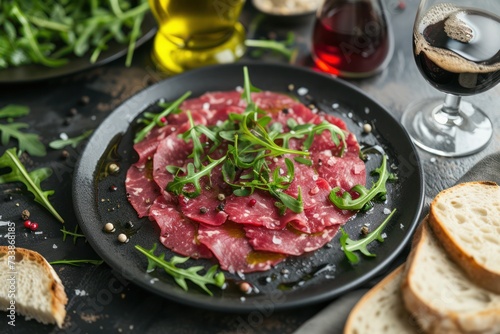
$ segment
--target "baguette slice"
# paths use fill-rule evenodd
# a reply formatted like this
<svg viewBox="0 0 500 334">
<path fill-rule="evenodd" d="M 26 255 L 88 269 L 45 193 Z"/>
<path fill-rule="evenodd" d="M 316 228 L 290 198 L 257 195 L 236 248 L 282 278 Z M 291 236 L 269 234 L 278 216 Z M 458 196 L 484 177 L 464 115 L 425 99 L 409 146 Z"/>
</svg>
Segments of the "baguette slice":
<svg viewBox="0 0 500 334">
<path fill-rule="evenodd" d="M 500 333 L 500 295 L 485 289 L 474 283 L 464 272 L 447 254 L 429 228 L 426 218 L 422 223 L 414 238 L 411 252 L 408 258 L 401 288 L 405 306 L 412 314 L 423 330 L 428 333 L 473 333 L 496 334 Z"/>
<path fill-rule="evenodd" d="M 67 297 L 60 279 L 52 267 L 43 256 L 36 252 L 31 250 L 20 248 L 15 248 L 15 254 L 9 253 L 8 246 L 0 246 L 0 288 L 0 308 L 5 311 L 10 307 L 12 300 L 15 300 L 15 311 L 20 314 L 24 315 L 27 319 L 35 319 L 40 322 L 46 324 L 57 324 L 60 329 L 62 327 L 66 313 L 65 306 L 67 302 Z M 11 282 L 15 283 L 15 297 L 9 296 L 12 293 L 11 288 Z"/>
<path fill-rule="evenodd" d="M 413 334 L 422 333 L 420 329 L 408 311 L 406 311 L 402 298 L 400 286 L 402 281 L 404 265 L 401 265 L 376 285 L 361 298 L 352 310 L 347 320 L 344 330 L 344 334 L 362 334 L 366 333 L 381 334 Z"/>
<path fill-rule="evenodd" d="M 429 218 L 430 226 L 438 239 L 454 261 L 461 266 L 473 281 L 485 288 L 500 294 L 500 187 L 494 182 L 466 182 L 440 192 L 431 204 Z"/>
</svg>

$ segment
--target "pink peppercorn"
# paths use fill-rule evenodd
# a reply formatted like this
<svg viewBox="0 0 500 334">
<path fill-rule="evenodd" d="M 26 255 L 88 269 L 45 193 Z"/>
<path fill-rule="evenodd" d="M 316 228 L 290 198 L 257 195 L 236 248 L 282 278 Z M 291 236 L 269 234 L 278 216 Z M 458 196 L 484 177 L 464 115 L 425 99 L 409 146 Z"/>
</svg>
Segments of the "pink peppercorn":
<svg viewBox="0 0 500 334">
<path fill-rule="evenodd" d="M 167 123 L 167 121 L 166 117 L 162 117 L 160 120 L 163 124 Z"/>
<path fill-rule="evenodd" d="M 256 206 L 254 205 L 258 202 L 254 199 L 250 199 L 248 203 L 249 206 L 251 207 Z"/>
<path fill-rule="evenodd" d="M 24 227 L 29 229 L 30 227 L 31 229 L 32 222 L 29 220 L 25 220 L 24 223 Z"/>
<path fill-rule="evenodd" d="M 29 226 L 30 230 L 35 231 L 38 229 L 38 223 L 34 222 L 32 222 L 30 228 Z"/>
</svg>

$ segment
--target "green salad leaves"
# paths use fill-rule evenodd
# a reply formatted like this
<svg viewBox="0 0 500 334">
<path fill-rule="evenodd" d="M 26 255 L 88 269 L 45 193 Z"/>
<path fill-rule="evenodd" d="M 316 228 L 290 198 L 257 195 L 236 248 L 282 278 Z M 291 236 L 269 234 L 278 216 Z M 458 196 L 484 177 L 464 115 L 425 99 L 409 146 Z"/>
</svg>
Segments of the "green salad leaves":
<svg viewBox="0 0 500 334">
<path fill-rule="evenodd" d="M 80 57 L 88 55 L 90 63 L 96 63 L 101 53 L 107 49 L 111 40 L 128 46 L 126 65 L 130 66 L 136 41 L 141 35 L 140 27 L 145 15 L 149 9 L 147 0 L 128 1 L 124 0 L 36 0 L 30 1 L 18 0 L 0 1 L 0 69 L 30 64 L 38 64 L 49 67 L 58 67 L 67 64 L 69 55 Z"/>
</svg>

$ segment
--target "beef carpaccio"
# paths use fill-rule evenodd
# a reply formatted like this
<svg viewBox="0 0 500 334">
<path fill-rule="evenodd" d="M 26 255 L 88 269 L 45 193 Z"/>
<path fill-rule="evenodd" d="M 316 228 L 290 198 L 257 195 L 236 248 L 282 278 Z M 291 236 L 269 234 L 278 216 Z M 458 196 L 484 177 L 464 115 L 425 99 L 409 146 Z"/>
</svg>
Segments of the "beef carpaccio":
<svg viewBox="0 0 500 334">
<path fill-rule="evenodd" d="M 345 135 L 345 141 L 339 145 L 334 143 L 328 130 L 317 134 L 308 150 L 309 165 L 296 161 L 288 154 L 268 158 L 269 166 L 282 172 L 286 169 L 285 158 L 293 162 L 295 172 L 293 180 L 283 191 L 293 198 L 301 198 L 303 209 L 299 212 L 279 209 L 276 197 L 266 191 L 257 189 L 247 196 L 235 196 L 233 186 L 226 183 L 220 165 L 200 179 L 201 192 L 196 198 L 167 191 L 167 185 L 173 181 L 175 175 L 168 171 L 166 166 L 176 166 L 184 168 L 192 161 L 193 142 L 179 136 L 190 129 L 193 123 L 209 127 L 218 125 L 227 120 L 229 114 L 240 114 L 244 112 L 247 104 L 240 91 L 212 92 L 184 101 L 180 107 L 183 112 L 167 116 L 163 126 L 154 128 L 144 140 L 134 146 L 140 159 L 127 171 L 126 188 L 129 201 L 135 209 L 139 217 L 147 217 L 158 224 L 161 232 L 159 239 L 164 246 L 181 255 L 196 258 L 212 258 L 217 260 L 221 268 L 232 273 L 239 272 L 244 273 L 267 270 L 282 261 L 288 256 L 296 256 L 319 249 L 332 239 L 340 227 L 350 219 L 354 213 L 336 208 L 329 200 L 328 196 L 332 188 L 340 186 L 341 192 L 350 190 L 355 184 L 366 184 L 365 164 L 359 157 L 359 145 L 354 135 L 348 131 L 343 121 L 331 115 L 311 109 L 286 95 L 267 91 L 252 93 L 252 101 L 272 118 L 272 122 L 281 123 L 283 132 L 290 131 L 289 120 L 294 119 L 296 124 L 319 124 L 326 121 L 342 129 Z M 224 155 L 228 145 L 222 142 L 216 150 L 210 152 L 210 145 L 204 149 L 211 159 L 218 159 Z M 291 138 L 288 144 L 290 148 L 301 149 L 305 138 Z M 238 176 L 243 178 L 246 172 L 239 170 Z M 187 110 L 191 116 L 191 122 L 188 117 Z"/>
</svg>

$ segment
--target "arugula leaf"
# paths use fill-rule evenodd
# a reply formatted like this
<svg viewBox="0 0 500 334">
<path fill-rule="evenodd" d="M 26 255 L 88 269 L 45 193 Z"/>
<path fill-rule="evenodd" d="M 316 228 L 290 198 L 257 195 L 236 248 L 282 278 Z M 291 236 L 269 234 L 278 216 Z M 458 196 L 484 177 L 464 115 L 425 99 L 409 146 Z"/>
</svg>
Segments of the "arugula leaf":
<svg viewBox="0 0 500 334">
<path fill-rule="evenodd" d="M 187 166 L 187 174 L 182 176 L 175 175 L 174 179 L 167 184 L 166 190 L 172 192 L 177 195 L 183 194 L 190 198 L 193 198 L 201 194 L 201 186 L 200 181 L 201 177 L 206 176 L 210 176 L 211 170 L 217 166 L 224 161 L 227 157 L 223 157 L 223 158 L 216 160 L 211 161 L 208 165 L 201 167 L 197 172 L 193 163 L 189 163 Z M 184 187 L 189 184 L 193 184 L 195 187 L 195 191 L 192 192 L 184 191 Z M 170 166 L 170 168 L 166 170 L 172 170 Z"/>
<path fill-rule="evenodd" d="M 367 256 L 373 257 L 377 256 L 370 252 L 367 248 L 368 244 L 377 239 L 379 242 L 383 242 L 382 232 L 385 227 L 396 211 L 394 208 L 392 211 L 380 226 L 366 236 L 365 238 L 355 241 L 349 238 L 349 236 L 342 227 L 340 230 L 342 234 L 340 240 L 341 246 L 346 256 L 351 263 L 355 264 L 359 262 L 359 257 L 353 252 L 358 251 Z"/>
<path fill-rule="evenodd" d="M 84 140 L 90 136 L 93 131 L 94 130 L 88 130 L 81 135 L 73 138 L 55 140 L 49 143 L 49 147 L 53 149 L 61 149 L 69 145 L 70 145 L 74 148 L 76 148 L 80 142 Z"/>
<path fill-rule="evenodd" d="M 30 133 L 25 133 L 18 130 L 29 127 L 29 125 L 25 123 L 10 123 L 8 124 L 0 124 L 1 140 L 1 145 L 6 146 L 11 138 L 15 138 L 18 142 L 18 146 L 21 151 L 25 151 L 34 156 L 46 156 L 46 149 L 43 143 L 39 139 L 38 135 Z"/>
<path fill-rule="evenodd" d="M 30 110 L 28 107 L 20 105 L 16 105 L 12 104 L 4 107 L 0 109 L 0 118 L 15 118 L 24 116 L 29 114 Z"/>
<path fill-rule="evenodd" d="M 62 223 L 65 222 L 53 207 L 49 201 L 48 197 L 54 193 L 54 190 L 43 191 L 41 188 L 40 183 L 50 176 L 52 174 L 52 170 L 48 168 L 42 168 L 34 170 L 28 173 L 26 169 L 17 156 L 16 148 L 12 148 L 5 151 L 5 152 L 0 158 L 0 168 L 11 168 L 10 172 L 6 174 L 0 175 L 0 184 L 12 182 L 20 182 L 24 184 L 29 192 L 31 192 L 35 197 L 35 201 L 45 207 L 56 219 Z"/>
<path fill-rule="evenodd" d="M 176 100 L 168 105 L 164 110 L 153 116 L 151 121 L 147 121 L 146 126 L 138 132 L 136 134 L 134 140 L 134 144 L 136 144 L 144 139 L 155 126 L 161 126 L 165 125 L 161 121 L 162 117 L 166 117 L 170 114 L 176 114 L 180 112 L 178 108 L 184 100 L 186 100 L 191 94 L 190 90 Z"/>
<path fill-rule="evenodd" d="M 213 295 L 206 285 L 211 284 L 221 288 L 225 282 L 225 275 L 221 272 L 217 273 L 217 265 L 212 266 L 203 276 L 198 273 L 205 268 L 202 266 L 196 266 L 185 269 L 175 266 L 185 262 L 190 258 L 184 257 L 173 256 L 170 261 L 164 259 L 165 255 L 164 253 L 158 256 L 157 257 L 154 253 L 158 245 L 155 243 L 152 249 L 148 250 L 136 244 L 135 248 L 147 257 L 148 261 L 147 273 L 157 268 L 161 268 L 165 270 L 166 273 L 173 277 L 175 281 L 180 287 L 186 291 L 188 290 L 186 279 L 190 281 L 198 286 L 211 296 Z"/>
<path fill-rule="evenodd" d="M 385 198 L 387 191 L 386 186 L 386 182 L 395 178 L 396 177 L 387 171 L 387 158 L 384 153 L 382 156 L 382 162 L 380 167 L 375 169 L 373 173 L 378 174 L 380 178 L 373 185 L 371 189 L 368 189 L 362 185 L 356 185 L 350 190 L 359 194 L 359 198 L 353 199 L 349 192 L 345 192 L 340 196 L 336 194 L 340 189 L 340 187 L 333 188 L 330 193 L 329 198 L 334 205 L 343 210 L 364 210 L 367 208 L 371 207 L 370 202 L 377 197 Z"/>
</svg>

